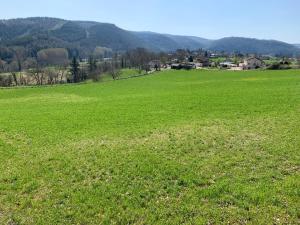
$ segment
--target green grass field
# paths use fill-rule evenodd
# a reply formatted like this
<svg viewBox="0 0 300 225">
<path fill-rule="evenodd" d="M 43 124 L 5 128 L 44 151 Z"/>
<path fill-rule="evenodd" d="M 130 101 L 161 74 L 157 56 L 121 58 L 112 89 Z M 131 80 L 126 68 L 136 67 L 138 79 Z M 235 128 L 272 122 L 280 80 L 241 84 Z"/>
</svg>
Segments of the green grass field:
<svg viewBox="0 0 300 225">
<path fill-rule="evenodd" d="M 0 89 L 0 224 L 211 224 L 300 224 L 300 70 L 276 71 L 201 71 L 167 71 L 138 78 L 102 83 L 35 88 Z"/>
<path fill-rule="evenodd" d="M 118 79 L 124 79 L 140 75 L 142 74 L 138 71 L 140 70 L 134 69 L 121 69 L 120 72 L 120 77 L 119 75 Z M 113 81 L 113 79 L 111 75 L 109 74 L 102 74 L 100 78 L 100 81 L 105 82 L 109 81 Z"/>
</svg>

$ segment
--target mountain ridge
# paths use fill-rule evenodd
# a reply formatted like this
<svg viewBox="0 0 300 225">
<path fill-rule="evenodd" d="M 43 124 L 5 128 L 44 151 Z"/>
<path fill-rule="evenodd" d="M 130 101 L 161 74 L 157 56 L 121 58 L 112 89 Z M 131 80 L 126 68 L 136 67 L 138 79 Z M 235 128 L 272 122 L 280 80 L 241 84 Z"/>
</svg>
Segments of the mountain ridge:
<svg viewBox="0 0 300 225">
<path fill-rule="evenodd" d="M 125 51 L 140 47 L 149 49 L 157 52 L 161 51 L 168 52 L 178 49 L 187 49 L 194 50 L 199 48 L 216 51 L 222 51 L 230 53 L 237 52 L 248 54 L 248 53 L 278 55 L 300 55 L 300 51 L 299 46 L 275 40 L 262 40 L 253 38 L 233 37 L 227 37 L 216 40 L 207 39 L 195 36 L 191 36 L 164 34 L 147 31 L 140 32 L 136 31 L 129 31 L 110 23 L 103 23 L 92 21 L 76 21 L 47 17 L 32 17 L 28 18 L 20 18 L 5 20 L 0 20 L 0 46 L 22 46 L 38 50 L 43 48 L 62 47 L 69 49 L 75 49 L 85 56 L 98 46 L 110 48 L 115 51 Z"/>
</svg>

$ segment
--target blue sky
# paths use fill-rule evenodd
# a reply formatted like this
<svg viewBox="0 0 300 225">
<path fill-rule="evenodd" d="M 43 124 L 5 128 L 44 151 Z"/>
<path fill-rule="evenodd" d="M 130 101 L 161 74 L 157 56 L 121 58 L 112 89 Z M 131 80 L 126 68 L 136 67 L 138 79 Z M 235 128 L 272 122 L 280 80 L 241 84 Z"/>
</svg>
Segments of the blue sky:
<svg viewBox="0 0 300 225">
<path fill-rule="evenodd" d="M 300 0 L 204 0 L 113 0 L 10 0 L 1 2 L 1 13 L 0 17 L 3 19 L 24 17 L 41 16 L 55 17 L 76 20 L 88 20 L 113 23 L 125 29 L 139 31 L 150 31 L 166 33 L 197 36 L 214 39 L 231 36 L 253 37 L 263 39 L 275 39 L 293 43 L 300 43 Z"/>
</svg>

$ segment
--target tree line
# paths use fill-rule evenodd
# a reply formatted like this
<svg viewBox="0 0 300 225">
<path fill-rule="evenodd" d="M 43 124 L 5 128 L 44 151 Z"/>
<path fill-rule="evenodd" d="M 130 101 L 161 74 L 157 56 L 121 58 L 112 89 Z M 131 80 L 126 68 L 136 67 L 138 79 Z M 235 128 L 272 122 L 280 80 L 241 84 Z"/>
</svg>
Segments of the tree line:
<svg viewBox="0 0 300 225">
<path fill-rule="evenodd" d="M 192 63 L 195 58 L 199 58 L 208 59 L 211 53 L 201 49 L 192 52 L 184 49 L 180 49 L 172 53 L 154 53 L 142 48 L 133 49 L 126 52 L 114 52 L 110 49 L 101 47 L 97 47 L 90 55 L 87 59 L 82 59 L 68 50 L 63 48 L 55 48 L 43 49 L 33 54 L 22 47 L 14 47 L 10 48 L 0 47 L 0 86 L 7 87 L 15 86 L 38 85 L 48 85 L 70 83 L 76 83 L 83 82 L 87 80 L 99 81 L 105 75 L 110 75 L 115 80 L 119 78 L 121 74 L 121 70 L 125 68 L 132 68 L 137 69 L 142 73 L 146 73 L 152 69 L 150 62 L 159 62 L 154 64 L 155 69 L 160 69 L 160 65 L 170 63 L 175 59 L 179 62 L 187 60 Z M 236 52 L 232 57 L 237 62 L 246 56 Z M 300 59 L 298 59 L 298 64 L 300 69 Z M 226 56 L 225 53 L 221 54 L 222 56 Z"/>
<path fill-rule="evenodd" d="M 63 48 L 58 48 L 44 49 L 37 52 L 34 56 L 30 56 L 25 48 L 19 47 L 8 49 L 0 49 L 0 86 L 8 87 L 13 86 L 38 85 L 48 85 L 68 83 L 78 83 L 90 79 L 94 81 L 99 81 L 104 74 L 110 75 L 114 80 L 119 78 L 122 68 L 133 68 L 138 69 L 141 73 L 150 71 L 149 61 L 154 60 L 159 60 L 164 61 L 168 60 L 168 54 L 164 53 L 154 53 L 142 48 L 139 48 L 120 53 L 113 53 L 105 48 L 95 48 L 95 54 L 91 54 L 88 59 L 81 59 L 75 56 L 71 57 L 68 51 Z"/>
</svg>

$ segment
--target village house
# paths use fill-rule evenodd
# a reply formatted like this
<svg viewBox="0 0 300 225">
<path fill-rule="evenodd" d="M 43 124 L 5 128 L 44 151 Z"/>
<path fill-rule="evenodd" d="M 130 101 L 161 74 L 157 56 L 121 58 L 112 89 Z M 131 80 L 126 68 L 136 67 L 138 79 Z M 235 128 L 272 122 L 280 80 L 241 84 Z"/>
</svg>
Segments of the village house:
<svg viewBox="0 0 300 225">
<path fill-rule="evenodd" d="M 196 59 L 196 61 L 200 68 L 201 67 L 206 67 L 210 66 L 210 63 L 209 58 L 205 57 L 200 57 Z"/>
<path fill-rule="evenodd" d="M 293 59 L 289 59 L 283 58 L 280 62 L 281 65 L 289 65 L 292 63 L 288 60 L 292 60 Z"/>
<path fill-rule="evenodd" d="M 221 68 L 230 69 L 238 67 L 239 66 L 229 61 L 224 62 L 220 63 L 220 66 Z"/>
<path fill-rule="evenodd" d="M 188 70 L 192 69 L 196 69 L 196 64 L 192 62 L 187 63 L 183 64 L 183 68 Z"/>
<path fill-rule="evenodd" d="M 173 64 L 171 65 L 171 69 L 177 69 L 175 70 L 185 69 L 187 70 L 196 69 L 196 64 L 191 62 L 187 63 L 181 63 Z"/>
<path fill-rule="evenodd" d="M 247 70 L 256 69 L 263 67 L 263 63 L 264 65 L 263 61 L 255 57 L 251 57 L 251 58 L 246 59 L 245 58 L 244 63 L 240 64 L 240 66 Z"/>
<path fill-rule="evenodd" d="M 211 53 L 209 57 L 212 58 L 216 58 L 221 57 L 221 55 L 216 53 Z"/>
<path fill-rule="evenodd" d="M 182 69 L 182 65 L 178 63 L 174 63 L 172 64 L 171 65 L 171 69 L 179 70 Z"/>
</svg>

